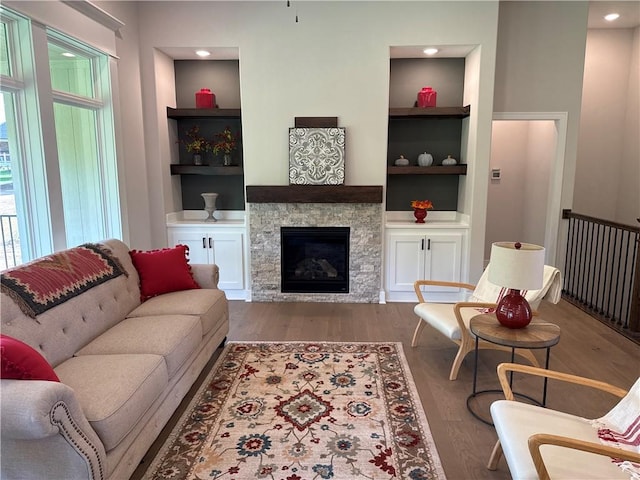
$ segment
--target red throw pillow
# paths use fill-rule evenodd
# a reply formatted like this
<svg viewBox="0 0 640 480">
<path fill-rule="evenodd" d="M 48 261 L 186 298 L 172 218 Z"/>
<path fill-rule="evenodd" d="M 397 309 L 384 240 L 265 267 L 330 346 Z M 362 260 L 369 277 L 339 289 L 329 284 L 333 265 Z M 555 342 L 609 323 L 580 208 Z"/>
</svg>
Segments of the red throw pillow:
<svg viewBox="0 0 640 480">
<path fill-rule="evenodd" d="M 141 296 L 143 301 L 152 297 L 169 292 L 200 288 L 193 276 L 188 261 L 188 245 L 178 245 L 174 247 L 147 251 L 130 250 L 130 255 L 134 265 L 140 277 Z"/>
<path fill-rule="evenodd" d="M 4 334 L 0 334 L 0 359 L 1 369 L 0 378 L 5 379 L 37 380 L 60 381 L 58 377 L 51 366 L 42 355 L 26 343 Z"/>
</svg>

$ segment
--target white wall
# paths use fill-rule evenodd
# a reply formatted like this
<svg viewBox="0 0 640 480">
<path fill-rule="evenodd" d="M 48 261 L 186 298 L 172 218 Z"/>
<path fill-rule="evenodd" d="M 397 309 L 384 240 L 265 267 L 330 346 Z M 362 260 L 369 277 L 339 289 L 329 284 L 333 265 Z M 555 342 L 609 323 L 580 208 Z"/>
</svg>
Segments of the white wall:
<svg viewBox="0 0 640 480">
<path fill-rule="evenodd" d="M 523 241 L 540 245 L 545 245 L 545 234 L 550 178 L 553 163 L 555 159 L 556 135 L 556 129 L 553 121 L 528 121 L 529 139 L 527 147 L 526 179 L 524 191 L 523 221 Z"/>
<path fill-rule="evenodd" d="M 470 251 L 470 280 L 476 280 L 482 270 L 492 111 L 569 111 L 569 125 L 562 208 L 570 208 L 572 199 L 588 2 L 500 2 L 500 20 L 497 2 L 297 2 L 300 23 L 295 24 L 292 10 L 279 2 L 138 2 L 139 54 L 127 48 L 135 43 L 126 35 L 117 53 L 123 60 L 131 55 L 139 55 L 141 74 L 149 213 L 131 212 L 132 238 L 137 228 L 149 230 L 153 246 L 164 246 L 164 214 L 175 206 L 175 179 L 170 179 L 168 166 L 172 155 L 164 109 L 175 96 L 172 78 L 157 79 L 156 74 L 171 77 L 167 67 L 154 65 L 169 60 L 157 56 L 156 47 L 239 47 L 246 184 L 286 184 L 288 164 L 286 133 L 295 116 L 338 116 L 341 125 L 349 129 L 346 182 L 353 185 L 384 184 L 388 96 L 389 46 L 434 44 L 477 45 L 467 58 L 464 102 L 473 104 L 472 115 L 465 126 L 469 139 L 462 149 L 469 163 L 469 174 L 461 180 L 461 211 L 471 218 Z M 128 76 L 129 67 L 120 69 L 121 83 L 136 82 L 136 75 Z M 116 11 L 118 2 L 103 2 L 103 9 Z"/>
<path fill-rule="evenodd" d="M 245 178 L 246 185 L 288 185 L 288 152 L 287 133 L 296 116 L 338 116 L 340 125 L 347 128 L 346 183 L 352 185 L 384 185 L 386 181 L 386 157 L 389 84 L 389 46 L 400 45 L 445 44 L 481 45 L 474 55 L 475 71 L 472 85 L 479 91 L 468 94 L 474 101 L 472 115 L 474 124 L 486 126 L 474 131 L 473 148 L 467 148 L 469 164 L 488 164 L 495 50 L 498 2 L 301 2 L 297 4 L 300 22 L 296 24 L 291 10 L 282 2 L 180 2 L 143 2 L 139 4 L 142 74 L 143 84 L 155 83 L 152 50 L 161 47 L 239 47 Z M 166 121 L 154 97 L 145 94 L 145 118 L 148 135 L 166 131 Z M 147 151 L 150 170 L 169 177 L 170 152 Z M 168 191 L 162 191 L 164 182 L 149 182 L 158 188 L 150 190 L 151 205 L 163 205 Z M 153 212 L 151 221 L 154 237 L 164 230 L 164 214 Z M 484 203 L 468 199 L 466 208 L 484 208 Z M 168 98 L 172 95 L 157 91 L 157 95 Z M 212 28 L 212 18 L 219 28 Z"/>
<path fill-rule="evenodd" d="M 629 62 L 629 88 L 627 98 L 627 103 L 625 127 L 625 132 L 623 140 L 622 164 L 619 173 L 619 186 L 615 220 L 621 223 L 638 226 L 638 218 L 640 218 L 640 136 L 637 132 L 640 132 L 640 27 L 636 27 L 633 34 L 631 56 Z"/>
<path fill-rule="evenodd" d="M 562 209 L 572 208 L 574 192 L 574 181 L 577 155 L 584 58 L 588 13 L 588 1 L 506 1 L 500 3 L 500 8 L 494 101 L 494 111 L 499 112 L 568 112 L 566 144 L 560 205 L 554 214 L 560 219 Z M 566 233 L 562 224 L 557 240 L 556 264 L 562 264 L 564 252 L 563 247 Z"/>
<path fill-rule="evenodd" d="M 489 260 L 492 243 L 498 241 L 518 241 L 544 245 L 549 184 L 552 166 L 555 157 L 556 135 L 554 121 L 508 121 L 500 120 L 493 122 L 492 133 L 491 169 L 500 168 L 502 177 L 498 180 L 489 180 L 487 208 L 486 237 L 484 248 L 485 264 Z"/>
<path fill-rule="evenodd" d="M 638 113 L 638 105 L 633 106 L 629 105 L 628 99 L 633 32 L 631 29 L 590 29 L 587 37 L 579 151 L 576 173 L 576 188 L 574 196 L 574 212 L 616 221 L 616 214 L 620 176 L 620 171 L 626 163 L 623 156 L 627 116 L 627 109 L 632 108 L 634 112 Z"/>
<path fill-rule="evenodd" d="M 127 52 L 117 58 L 119 104 L 115 108 L 118 127 L 117 131 L 121 194 L 123 198 L 123 211 L 124 231 L 129 233 L 123 238 L 127 243 L 141 249 L 148 248 L 152 245 L 149 215 L 149 187 L 144 144 L 145 138 L 143 124 L 142 99 L 142 87 L 140 75 L 140 62 L 138 28 L 138 11 L 136 3 L 130 2 L 111 1 L 107 2 L 94 2 L 101 8 L 109 12 L 125 24 L 115 36 L 117 52 Z"/>
<path fill-rule="evenodd" d="M 523 194 L 525 187 L 529 135 L 528 122 L 520 121 L 494 121 L 492 128 L 492 147 L 490 168 L 499 168 L 501 172 L 501 178 L 497 180 L 489 180 L 487 207 L 486 238 L 484 246 L 485 263 L 489 258 L 492 243 L 498 241 L 523 241 L 523 212 L 525 196 Z"/>
<path fill-rule="evenodd" d="M 579 213 L 637 226 L 635 219 L 640 216 L 640 134 L 639 114 L 640 108 L 639 94 L 639 28 L 633 29 L 591 29 L 588 33 L 586 47 L 583 102 L 578 161 L 576 171 L 576 186 L 573 211 Z"/>
</svg>

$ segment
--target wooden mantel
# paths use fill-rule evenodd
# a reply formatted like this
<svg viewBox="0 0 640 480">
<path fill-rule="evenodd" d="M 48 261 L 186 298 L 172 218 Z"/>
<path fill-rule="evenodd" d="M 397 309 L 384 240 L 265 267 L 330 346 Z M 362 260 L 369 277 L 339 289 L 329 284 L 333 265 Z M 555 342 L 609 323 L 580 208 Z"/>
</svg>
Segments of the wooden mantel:
<svg viewBox="0 0 640 480">
<path fill-rule="evenodd" d="M 246 203 L 383 203 L 383 186 L 311 185 L 290 185 L 288 186 L 246 186 Z"/>
</svg>

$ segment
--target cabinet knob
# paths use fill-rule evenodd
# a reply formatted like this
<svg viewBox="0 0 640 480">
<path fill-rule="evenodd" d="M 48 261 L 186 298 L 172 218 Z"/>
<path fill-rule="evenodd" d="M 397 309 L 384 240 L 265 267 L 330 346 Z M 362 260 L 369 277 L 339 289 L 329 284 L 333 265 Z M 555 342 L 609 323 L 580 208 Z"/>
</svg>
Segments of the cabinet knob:
<svg viewBox="0 0 640 480">
<path fill-rule="evenodd" d="M 430 250 L 430 243 L 431 243 L 430 239 L 428 239 L 427 246 L 427 250 Z"/>
<path fill-rule="evenodd" d="M 204 237 L 202 237 L 202 248 L 207 248 L 206 245 L 206 238 Z"/>
<path fill-rule="evenodd" d="M 212 240 L 210 236 L 208 240 L 209 246 L 209 248 L 212 248 Z"/>
</svg>

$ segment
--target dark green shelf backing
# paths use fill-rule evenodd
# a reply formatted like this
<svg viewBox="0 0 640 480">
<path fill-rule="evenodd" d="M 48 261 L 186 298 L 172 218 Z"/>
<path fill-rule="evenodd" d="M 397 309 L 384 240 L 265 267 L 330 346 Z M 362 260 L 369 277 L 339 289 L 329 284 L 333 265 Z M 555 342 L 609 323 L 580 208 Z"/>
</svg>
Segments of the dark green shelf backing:
<svg viewBox="0 0 640 480">
<path fill-rule="evenodd" d="M 410 165 L 417 165 L 417 158 L 420 153 L 426 152 L 432 154 L 434 161 L 433 165 L 441 165 L 442 160 L 450 155 L 460 161 L 460 151 L 462 128 L 462 123 L 460 119 L 440 118 L 432 118 L 427 121 L 419 118 L 389 119 L 389 127 L 387 165 L 393 165 L 395 160 L 402 155 L 409 160 Z"/>
<path fill-rule="evenodd" d="M 386 206 L 387 211 L 406 211 L 411 210 L 410 204 L 412 200 L 423 200 L 427 199 L 432 201 L 434 205 L 434 210 L 447 211 L 457 211 L 457 198 L 459 175 L 435 175 L 431 176 L 425 175 L 416 176 L 408 175 L 393 175 L 388 176 Z"/>
<path fill-rule="evenodd" d="M 200 194 L 207 192 L 215 192 L 219 194 L 216 204 L 218 210 L 245 210 L 244 194 L 244 185 L 243 176 L 218 176 L 196 175 L 181 175 L 182 200 L 183 210 L 197 210 L 204 209 L 204 201 Z"/>
</svg>

